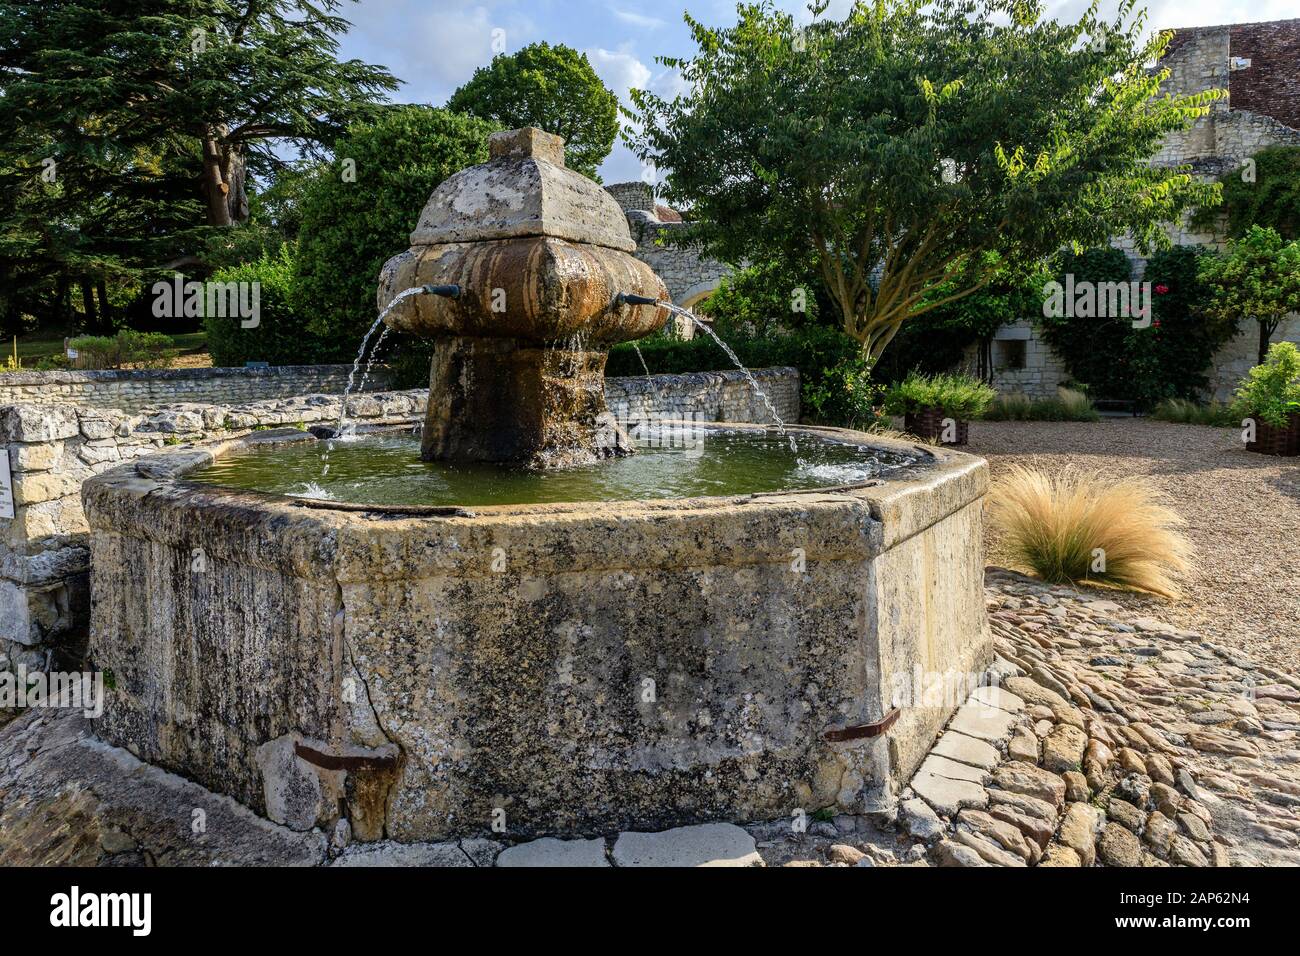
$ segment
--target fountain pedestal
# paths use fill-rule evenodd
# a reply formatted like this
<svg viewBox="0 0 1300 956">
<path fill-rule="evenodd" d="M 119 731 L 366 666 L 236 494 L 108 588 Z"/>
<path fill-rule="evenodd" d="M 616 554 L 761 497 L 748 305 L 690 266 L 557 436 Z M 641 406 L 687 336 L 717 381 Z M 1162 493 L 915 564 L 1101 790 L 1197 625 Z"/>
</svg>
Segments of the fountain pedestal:
<svg viewBox="0 0 1300 956">
<path fill-rule="evenodd" d="M 531 347 L 528 342 L 502 338 L 444 337 L 436 342 L 421 453 L 424 460 L 462 460 L 496 462 L 526 462 L 537 467 L 557 467 L 631 452 L 631 446 L 609 416 L 604 397 L 604 374 L 607 352 Z"/>
<path fill-rule="evenodd" d="M 382 310 L 404 289 L 424 285 L 456 285 L 460 297 L 413 296 L 398 303 L 385 319 L 389 327 L 435 340 L 428 413 L 422 453 L 426 460 L 487 461 L 562 468 L 631 452 L 627 440 L 612 436 L 603 394 L 605 356 L 610 345 L 644 336 L 664 326 L 669 311 L 654 305 L 632 305 L 616 300 L 620 292 L 667 300 L 667 288 L 648 266 L 629 254 L 635 249 L 621 207 L 598 184 L 563 166 L 562 139 L 532 128 L 496 134 L 490 140 L 491 161 L 451 175 L 432 195 L 411 238 L 412 248 L 386 263 L 380 277 L 378 303 Z"/>
</svg>

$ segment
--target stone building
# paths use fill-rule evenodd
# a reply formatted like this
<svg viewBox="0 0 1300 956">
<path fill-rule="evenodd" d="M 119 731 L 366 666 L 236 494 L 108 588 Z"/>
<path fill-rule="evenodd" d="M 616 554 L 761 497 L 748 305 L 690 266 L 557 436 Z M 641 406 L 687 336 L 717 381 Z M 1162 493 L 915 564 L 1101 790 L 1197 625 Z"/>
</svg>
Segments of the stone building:
<svg viewBox="0 0 1300 956">
<path fill-rule="evenodd" d="M 1193 93 L 1216 88 L 1227 89 L 1229 96 L 1214 103 L 1209 113 L 1188 130 L 1169 135 L 1152 162 L 1159 165 L 1189 165 L 1195 174 L 1208 180 L 1245 167 L 1248 160 L 1265 147 L 1300 144 L 1300 19 L 1285 20 L 1175 30 L 1163 66 L 1171 72 L 1163 88 L 1170 92 Z M 1068 375 L 1061 361 L 1038 335 L 1031 318 L 1026 318 L 1003 327 L 995 335 L 992 351 L 993 383 L 1000 391 L 1023 391 L 1032 396 L 1050 395 Z M 1243 318 L 1238 335 L 1216 355 L 1209 374 L 1212 397 L 1227 400 L 1240 379 L 1256 361 L 1257 327 L 1253 319 Z M 1184 221 L 1168 227 L 1174 242 L 1222 249 L 1226 243 L 1223 228 L 1198 233 Z M 1281 322 L 1272 341 L 1300 341 L 1300 315 Z M 1127 236 L 1114 240 L 1133 260 L 1136 279 L 1147 265 Z"/>
<path fill-rule="evenodd" d="M 631 233 L 638 246 L 634 255 L 651 266 L 664 281 L 675 304 L 690 309 L 719 287 L 722 278 L 732 271 L 730 267 L 718 261 L 702 256 L 696 248 L 671 242 L 674 233 L 687 227 L 681 215 L 670 207 L 657 203 L 650 185 L 635 181 L 610 185 L 607 190 L 626 212 Z M 678 331 L 685 338 L 691 338 L 694 328 L 685 328 L 678 324 Z"/>
</svg>

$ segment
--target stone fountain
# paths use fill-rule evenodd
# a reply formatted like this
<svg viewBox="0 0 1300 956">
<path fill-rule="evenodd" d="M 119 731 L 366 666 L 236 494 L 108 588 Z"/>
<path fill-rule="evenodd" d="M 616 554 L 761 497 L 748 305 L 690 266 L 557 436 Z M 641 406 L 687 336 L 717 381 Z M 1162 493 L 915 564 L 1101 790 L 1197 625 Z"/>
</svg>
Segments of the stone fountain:
<svg viewBox="0 0 1300 956">
<path fill-rule="evenodd" d="M 799 812 L 861 813 L 885 806 L 914 770 L 963 696 L 922 695 L 918 686 L 982 671 L 993 659 L 984 608 L 981 508 L 988 468 L 978 457 L 846 430 L 791 427 L 803 450 L 831 443 L 908 462 L 870 479 L 752 492 L 741 482 L 697 498 L 667 495 L 538 504 L 347 504 L 197 482 L 199 470 L 220 462 L 316 446 L 310 433 L 259 433 L 214 447 L 178 449 L 123 465 L 84 484 L 93 558 L 91 660 L 112 677 L 99 736 L 298 829 L 347 823 L 354 839 L 430 840 L 479 834 L 509 838 L 650 829 L 711 820 L 789 819 Z M 433 336 L 438 345 L 422 453 L 463 471 L 467 460 L 550 466 L 628 450 L 597 436 L 605 348 L 661 326 L 661 308 L 618 304 L 619 292 L 662 298 L 662 284 L 630 256 L 623 212 L 593 184 L 564 169 L 558 140 L 528 129 L 494 138 L 491 162 L 451 177 L 430 199 L 408 250 L 384 267 L 380 303 L 410 284 L 442 286 L 451 296 L 414 295 L 391 314 L 392 326 Z M 714 425 L 705 435 L 765 434 L 763 426 Z M 585 468 L 609 469 L 652 460 L 650 452 Z M 535 473 L 570 481 L 571 469 Z"/>
<path fill-rule="evenodd" d="M 629 255 L 636 247 L 617 201 L 592 180 L 565 168 L 562 139 L 538 129 L 527 128 L 494 134 L 489 141 L 490 161 L 450 176 L 431 196 L 411 237 L 412 248 L 388 261 L 381 272 L 377 302 L 382 312 L 400 291 L 418 286 L 455 288 L 454 296 L 414 296 L 399 303 L 385 319 L 391 328 L 434 339 L 435 351 L 421 455 L 427 460 L 510 462 L 536 467 L 563 467 L 632 451 L 625 437 L 609 427 L 603 387 L 607 350 L 612 344 L 640 338 L 663 327 L 669 315 L 665 308 L 624 304 L 619 293 L 663 300 L 669 296 L 663 283 L 647 265 Z"/>
</svg>

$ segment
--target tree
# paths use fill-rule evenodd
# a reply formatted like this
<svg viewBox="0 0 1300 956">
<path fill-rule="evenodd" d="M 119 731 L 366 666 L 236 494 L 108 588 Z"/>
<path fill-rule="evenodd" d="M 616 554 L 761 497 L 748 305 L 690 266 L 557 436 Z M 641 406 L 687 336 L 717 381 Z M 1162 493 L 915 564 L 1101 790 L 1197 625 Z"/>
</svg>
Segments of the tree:
<svg viewBox="0 0 1300 956">
<path fill-rule="evenodd" d="M 1234 322 L 1244 317 L 1253 317 L 1257 320 L 1259 333 L 1257 357 L 1259 364 L 1263 364 L 1268 352 L 1270 340 L 1283 317 L 1289 313 L 1300 311 L 1300 241 L 1285 242 L 1276 230 L 1270 227 L 1252 226 L 1241 239 L 1231 241 L 1225 254 L 1206 258 L 1201 264 L 1200 275 L 1212 296 L 1206 311 Z"/>
<path fill-rule="evenodd" d="M 1219 180 L 1223 188 L 1222 204 L 1218 206 L 1204 206 L 1197 210 L 1191 221 L 1194 226 L 1204 229 L 1212 228 L 1225 216 L 1228 236 L 1235 239 L 1244 236 L 1253 224 L 1275 228 L 1283 239 L 1300 239 L 1300 147 L 1277 146 L 1264 149 L 1251 158 L 1246 165 L 1224 174 Z"/>
<path fill-rule="evenodd" d="M 641 131 L 628 137 L 641 159 L 668 170 L 667 198 L 693 212 L 696 239 L 722 261 L 798 258 L 813 249 L 845 328 L 873 363 L 907 320 L 979 290 L 998 275 L 983 256 L 990 251 L 1009 261 L 1034 262 L 1066 244 L 1095 245 L 1128 230 L 1144 249 L 1169 242 L 1160 224 L 1174 219 L 1187 205 L 1215 200 L 1218 186 L 1198 183 L 1187 170 L 1148 166 L 1166 133 L 1188 127 L 1222 91 L 1186 96 L 1157 95 L 1164 73 L 1147 69 L 1166 49 L 1169 33 L 1141 41 L 1143 17 L 1125 0 L 1112 23 L 1099 17 L 1095 2 L 1076 25 L 1046 19 L 1040 2 L 1004 0 L 859 0 L 843 21 L 816 20 L 804 29 L 769 3 L 741 6 L 735 27 L 713 30 L 686 16 L 699 51 L 690 59 L 661 58 L 660 63 L 680 70 L 689 92 L 670 102 L 648 91 L 632 92 Z M 936 297 L 932 290 L 950 284 L 955 291 Z"/>
<path fill-rule="evenodd" d="M 387 259 L 409 247 L 409 238 L 431 193 L 450 174 L 487 159 L 487 138 L 498 128 L 488 121 L 425 106 L 387 107 L 375 123 L 358 127 L 337 145 L 338 161 L 322 168 L 303 196 L 300 209 L 301 225 L 293 295 L 296 314 L 311 317 L 308 331 L 331 342 L 338 356 L 351 355 L 376 316 L 375 289 L 380 269 Z"/>
<path fill-rule="evenodd" d="M 599 181 L 596 170 L 610 152 L 618 129 L 618 103 L 616 95 L 604 86 L 585 55 L 563 45 L 552 46 L 544 42 L 530 45 L 513 54 L 499 54 L 485 67 L 476 70 L 472 78 L 449 98 L 447 108 L 493 121 L 503 128 L 538 127 L 565 138 L 566 166 Z"/>
<path fill-rule="evenodd" d="M 273 149 L 278 142 L 309 151 L 328 143 L 398 82 L 382 68 L 337 58 L 337 36 L 349 23 L 337 15 L 341 0 L 97 0 L 0 0 L 0 71 L 5 87 L 3 116 L 35 125 L 45 133 L 56 153 L 71 159 L 69 176 L 90 153 L 126 161 L 136 149 L 165 150 L 190 158 L 204 198 L 208 225 L 223 226 L 247 220 L 246 176 L 281 164 Z"/>
</svg>

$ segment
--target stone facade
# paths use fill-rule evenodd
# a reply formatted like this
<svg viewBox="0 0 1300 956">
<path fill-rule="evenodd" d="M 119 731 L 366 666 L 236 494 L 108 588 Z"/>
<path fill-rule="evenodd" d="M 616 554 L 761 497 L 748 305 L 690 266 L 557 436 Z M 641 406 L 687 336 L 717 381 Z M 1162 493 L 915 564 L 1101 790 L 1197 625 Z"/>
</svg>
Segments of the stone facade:
<svg viewBox="0 0 1300 956">
<path fill-rule="evenodd" d="M 1162 89 L 1186 95 L 1212 89 L 1227 89 L 1230 95 L 1213 103 L 1210 112 L 1187 130 L 1169 134 L 1152 162 L 1157 165 L 1186 165 L 1206 181 L 1244 167 L 1245 161 L 1263 149 L 1278 145 L 1300 146 L 1300 19 L 1176 30 L 1162 65 L 1170 74 Z M 995 348 L 993 385 L 1002 392 L 1023 390 L 1032 395 L 1052 394 L 1062 372 L 1061 363 L 1033 332 L 1024 368 L 999 368 Z M 1216 355 L 1209 371 L 1211 398 L 1228 401 L 1241 378 L 1256 361 L 1257 326 L 1252 319 L 1242 319 L 1239 334 Z M 1208 231 L 1193 229 L 1186 218 L 1167 227 L 1173 242 L 1224 250 L 1227 241 L 1222 227 Z M 1128 235 L 1113 240 L 1132 260 L 1135 279 L 1143 273 L 1147 264 Z M 1300 316 L 1281 323 L 1272 341 L 1300 341 Z M 1006 328 L 1016 331 L 1033 325 L 1023 319 Z"/>
<path fill-rule="evenodd" d="M 62 403 L 128 410 L 137 410 L 166 403 L 185 402 L 212 404 L 235 404 L 284 398 L 317 393 L 343 393 L 351 367 L 343 365 L 151 370 L 60 371 L 0 373 L 0 405 L 34 402 L 44 404 Z M 383 369 L 376 369 L 371 377 L 377 388 L 385 381 Z"/>
<path fill-rule="evenodd" d="M 179 444 L 223 441 L 261 429 L 335 422 L 341 409 L 337 395 L 313 395 L 243 404 L 176 403 L 134 411 L 68 403 L 0 405 L 0 435 L 13 475 L 16 516 L 11 520 L 0 518 L 0 668 L 21 662 L 30 668 L 44 668 L 51 653 L 66 651 L 74 657 L 84 639 L 89 611 L 87 526 L 81 503 L 81 485 L 87 478 L 127 461 Z M 645 418 L 689 418 L 700 421 L 767 422 L 770 413 L 740 372 L 726 372 L 606 380 L 606 398 L 615 414 L 633 422 Z M 371 393 L 348 399 L 348 416 L 368 424 L 415 423 L 423 418 L 427 391 Z M 785 421 L 799 420 L 799 379 L 795 369 L 762 369 L 753 373 Z M 131 381 L 165 395 L 164 386 L 178 381 L 167 373 L 132 373 Z M 175 393 L 179 397 L 190 394 L 183 379 Z"/>
<path fill-rule="evenodd" d="M 723 263 L 700 255 L 696 247 L 674 243 L 673 238 L 688 226 L 675 211 L 656 203 L 650 186 L 639 181 L 610 185 L 607 190 L 619 202 L 627 216 L 630 229 L 637 246 L 634 255 L 649 265 L 664 281 L 674 304 L 689 308 L 719 287 L 722 278 L 734 271 Z M 678 325 L 678 332 L 689 339 L 694 330 Z"/>
</svg>

